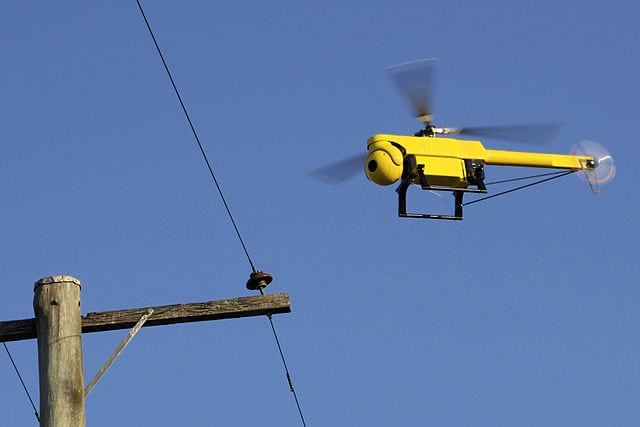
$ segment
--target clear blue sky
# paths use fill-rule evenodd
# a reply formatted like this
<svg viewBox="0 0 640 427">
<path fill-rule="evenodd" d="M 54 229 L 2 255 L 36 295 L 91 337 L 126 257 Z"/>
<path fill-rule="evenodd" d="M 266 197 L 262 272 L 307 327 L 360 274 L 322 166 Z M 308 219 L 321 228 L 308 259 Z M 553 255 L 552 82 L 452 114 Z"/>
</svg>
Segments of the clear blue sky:
<svg viewBox="0 0 640 427">
<path fill-rule="evenodd" d="M 495 426 L 640 425 L 639 315 L 637 201 L 638 114 L 640 110 L 638 2 L 517 1 L 257 2 L 147 1 L 143 3 L 256 266 L 275 276 L 268 292 L 289 292 L 293 313 L 273 316 L 308 426 Z M 134 0 L 113 2 L 56 2 L 10 1 L 0 3 L 0 55 L 1 59 L 0 150 L 0 321 L 32 317 L 32 283 L 43 277 L 65 273 L 82 280 L 82 313 L 252 295 L 243 287 L 251 270 L 228 220 L 136 6 Z M 464 222 L 398 219 L 394 187 L 378 187 L 361 176 L 335 188 L 308 178 L 307 171 L 365 150 L 366 138 L 377 133 L 411 133 L 419 129 L 405 101 L 382 70 L 389 65 L 427 57 L 439 57 L 434 104 L 437 124 L 452 126 L 563 122 L 562 132 L 543 150 L 565 153 L 579 140 L 595 140 L 607 147 L 616 160 L 617 178 L 594 196 L 584 182 L 572 177 L 466 208 Z M 157 425 L 301 426 L 266 317 L 143 329 L 86 399 L 88 426 Z M 2 425 L 35 426 L 35 418 L 4 351 L 0 356 L 0 410 Z M 89 381 L 127 332 L 84 335 L 85 380 Z M 38 401 L 37 350 L 35 340 L 8 344 L 33 396 Z M 447 205 L 439 198 L 414 188 L 409 197 L 416 209 Z M 486 140 L 486 146 L 523 150 L 522 145 Z M 487 168 L 489 180 L 504 171 Z"/>
</svg>

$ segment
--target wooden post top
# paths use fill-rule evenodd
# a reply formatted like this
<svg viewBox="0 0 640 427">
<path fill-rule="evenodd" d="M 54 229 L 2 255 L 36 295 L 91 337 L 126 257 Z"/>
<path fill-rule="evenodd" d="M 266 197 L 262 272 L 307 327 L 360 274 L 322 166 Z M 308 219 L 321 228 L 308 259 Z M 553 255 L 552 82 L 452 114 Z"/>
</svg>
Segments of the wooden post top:
<svg viewBox="0 0 640 427">
<path fill-rule="evenodd" d="M 34 283 L 34 291 L 38 287 L 42 285 L 46 285 L 63 283 L 67 283 L 74 284 L 81 287 L 81 281 L 71 276 L 63 275 L 58 275 L 56 276 L 51 276 L 43 278 Z"/>
</svg>

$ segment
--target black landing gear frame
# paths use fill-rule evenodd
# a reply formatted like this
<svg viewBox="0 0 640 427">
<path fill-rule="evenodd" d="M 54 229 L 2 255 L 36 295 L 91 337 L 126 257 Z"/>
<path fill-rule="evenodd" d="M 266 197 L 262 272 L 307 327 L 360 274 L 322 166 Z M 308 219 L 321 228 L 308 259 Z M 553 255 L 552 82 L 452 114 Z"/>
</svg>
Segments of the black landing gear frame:
<svg viewBox="0 0 640 427">
<path fill-rule="evenodd" d="M 488 193 L 484 181 L 484 163 L 480 160 L 464 160 L 468 183 L 477 187 L 475 188 L 458 188 L 443 186 L 432 186 L 428 182 L 424 172 L 425 165 L 421 164 L 417 165 L 415 157 L 411 155 L 406 157 L 404 161 L 402 181 L 395 191 L 398 193 L 398 217 L 435 219 L 454 220 L 463 220 L 463 199 L 464 193 Z M 452 191 L 454 196 L 455 202 L 454 214 L 450 215 L 419 213 L 408 213 L 406 206 L 406 197 L 407 191 L 411 184 L 417 180 L 423 190 L 442 191 Z"/>
</svg>

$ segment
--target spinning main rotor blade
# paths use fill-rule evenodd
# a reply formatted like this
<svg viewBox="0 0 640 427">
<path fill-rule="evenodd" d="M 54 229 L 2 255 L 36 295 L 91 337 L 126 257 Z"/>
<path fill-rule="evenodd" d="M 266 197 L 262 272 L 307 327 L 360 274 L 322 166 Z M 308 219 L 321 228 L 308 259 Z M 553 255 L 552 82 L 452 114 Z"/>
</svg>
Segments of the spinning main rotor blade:
<svg viewBox="0 0 640 427">
<path fill-rule="evenodd" d="M 452 128 L 446 128 L 444 133 L 453 134 L 461 134 L 513 141 L 540 144 L 546 144 L 556 136 L 560 129 L 561 125 L 553 123 L 547 124 L 536 124 L 507 126 L 474 127 Z"/>
<path fill-rule="evenodd" d="M 366 154 L 358 154 L 336 162 L 332 163 L 317 169 L 309 173 L 311 177 L 322 182 L 334 185 L 336 185 L 349 179 L 363 171 Z"/>
<path fill-rule="evenodd" d="M 418 120 L 427 123 L 431 121 L 432 115 L 432 90 L 436 59 L 426 59 L 398 65 L 387 68 L 386 70 L 399 89 L 407 97 Z"/>
</svg>

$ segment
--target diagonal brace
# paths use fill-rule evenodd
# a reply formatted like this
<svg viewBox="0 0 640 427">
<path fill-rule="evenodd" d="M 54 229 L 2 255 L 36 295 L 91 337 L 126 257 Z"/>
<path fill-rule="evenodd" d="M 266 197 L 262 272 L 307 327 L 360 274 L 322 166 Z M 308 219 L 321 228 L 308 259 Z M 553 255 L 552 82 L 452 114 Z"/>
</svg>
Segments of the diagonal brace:
<svg viewBox="0 0 640 427">
<path fill-rule="evenodd" d="M 85 398 L 111 365 L 137 333 L 152 314 L 153 314 L 154 310 L 149 308 L 141 317 L 123 340 L 90 382 L 86 387 L 84 391 Z"/>
</svg>

